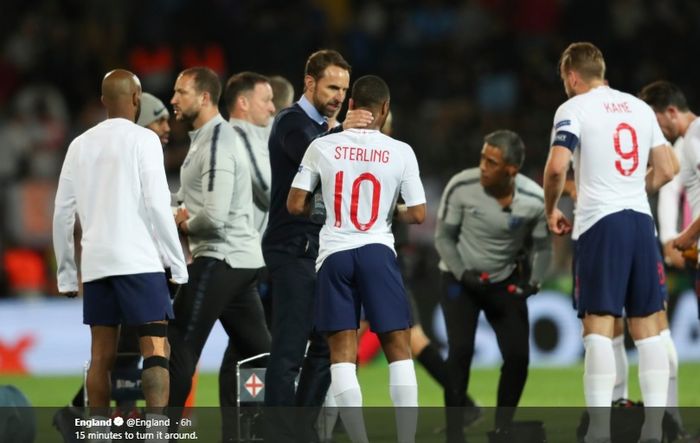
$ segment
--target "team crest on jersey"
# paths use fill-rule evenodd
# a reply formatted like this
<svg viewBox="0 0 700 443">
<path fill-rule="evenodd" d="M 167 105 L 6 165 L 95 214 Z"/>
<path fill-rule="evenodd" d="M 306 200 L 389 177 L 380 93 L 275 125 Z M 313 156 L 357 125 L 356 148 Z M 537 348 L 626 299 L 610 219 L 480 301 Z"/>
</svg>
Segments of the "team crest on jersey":
<svg viewBox="0 0 700 443">
<path fill-rule="evenodd" d="M 510 216 L 508 221 L 508 225 L 510 230 L 515 230 L 519 228 L 523 223 L 525 218 L 516 216 Z"/>
</svg>

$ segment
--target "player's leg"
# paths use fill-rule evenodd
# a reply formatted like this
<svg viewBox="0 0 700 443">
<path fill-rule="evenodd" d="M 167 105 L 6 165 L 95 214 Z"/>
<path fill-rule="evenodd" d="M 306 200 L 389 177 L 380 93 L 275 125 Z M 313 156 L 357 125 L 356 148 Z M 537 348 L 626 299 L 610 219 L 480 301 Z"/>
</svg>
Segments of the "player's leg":
<svg viewBox="0 0 700 443">
<path fill-rule="evenodd" d="M 116 353 L 118 333 L 119 326 L 91 325 L 90 329 L 91 333 L 91 359 L 87 375 L 86 386 L 88 394 L 88 405 L 91 411 L 91 415 L 108 416 L 108 410 L 110 403 L 111 384 L 110 375 L 116 357 Z"/>
<path fill-rule="evenodd" d="M 624 321 L 622 317 L 615 319 L 613 335 L 613 349 L 615 361 L 616 375 L 612 398 L 615 400 L 628 398 L 628 362 L 625 345 L 624 325 Z"/>
<path fill-rule="evenodd" d="M 141 384 L 146 404 L 146 413 L 145 417 L 150 423 L 145 430 L 152 436 L 144 439 L 144 443 L 163 443 L 168 440 L 162 436 L 168 431 L 169 425 L 168 417 L 164 414 L 168 403 L 170 388 L 169 363 L 170 348 L 167 337 L 167 331 L 168 327 L 167 320 L 160 320 L 145 323 L 138 326 L 137 331 L 139 338 L 139 344 L 143 360 L 141 378 Z M 157 316 L 162 317 L 163 313 Z M 177 427 L 173 423 L 173 428 Z"/>
<path fill-rule="evenodd" d="M 139 340 L 136 327 L 126 326 L 122 326 L 120 329 L 116 358 L 113 370 L 112 380 L 123 377 L 134 377 L 138 372 L 139 363 L 141 359 Z M 130 399 L 118 398 L 113 394 L 116 400 L 116 405 L 119 411 L 123 414 L 136 413 L 136 399 Z"/>
<path fill-rule="evenodd" d="M 630 280 L 630 288 L 625 307 L 628 317 L 629 329 L 638 351 L 639 359 L 639 381 L 645 408 L 645 419 L 640 438 L 641 442 L 652 438 L 661 441 L 662 433 L 661 425 L 667 401 L 669 377 L 669 361 L 666 347 L 660 335 L 658 313 L 663 310 L 665 294 L 664 287 L 665 280 L 664 265 L 658 252 L 654 230 L 653 220 L 649 216 L 638 214 L 632 224 L 637 236 L 633 274 Z"/>
<path fill-rule="evenodd" d="M 616 369 L 612 339 L 614 332 L 615 318 L 622 315 L 624 300 L 632 267 L 632 261 L 635 239 L 628 227 L 631 211 L 622 211 L 605 216 L 578 238 L 577 245 L 577 265 L 575 277 L 578 288 L 578 316 L 582 318 L 585 354 L 584 361 L 584 394 L 590 417 L 590 422 L 586 436 L 586 442 L 606 441 L 610 435 L 610 409 L 616 376 Z"/>
<path fill-rule="evenodd" d="M 142 386 L 147 408 L 152 413 L 162 413 L 164 407 L 168 405 L 170 379 L 169 378 L 169 363 L 170 347 L 167 338 L 167 320 L 145 323 L 137 328 L 141 353 L 143 357 L 142 380 Z"/>
<path fill-rule="evenodd" d="M 136 326 L 141 354 L 144 358 L 142 373 L 142 388 L 149 412 L 160 414 L 167 404 L 169 393 L 169 386 L 168 359 L 170 352 L 167 336 L 167 321 L 174 317 L 165 273 L 144 273 L 112 277 L 113 288 L 118 297 L 120 308 L 126 324 L 130 326 Z"/>
<path fill-rule="evenodd" d="M 420 318 L 417 306 L 412 291 L 407 289 L 407 294 L 411 309 L 413 320 L 413 326 L 411 327 L 410 342 L 412 356 L 425 368 L 434 380 L 438 382 L 444 390 L 447 383 L 447 372 L 446 363 L 438 349 L 430 340 L 426 335 L 420 324 Z M 473 405 L 471 398 L 468 398 L 467 403 Z"/>
<path fill-rule="evenodd" d="M 660 332 L 659 334 L 665 347 L 668 356 L 669 364 L 669 382 L 667 398 L 667 410 L 671 415 L 680 433 L 685 433 L 682 418 L 680 412 L 678 400 L 678 357 L 676 348 L 670 331 L 667 314 L 667 304 L 664 302 L 664 310 L 657 313 L 657 322 Z"/>
<path fill-rule="evenodd" d="M 139 345 L 143 361 L 141 377 L 141 385 L 146 403 L 146 419 L 152 421 L 147 430 L 153 437 L 144 439 L 146 443 L 165 441 L 157 436 L 168 431 L 167 418 L 164 414 L 164 409 L 167 405 L 170 391 L 169 363 L 168 322 L 174 315 L 165 273 L 160 272 L 115 276 L 111 280 L 126 325 L 135 326 L 139 339 Z"/>
<path fill-rule="evenodd" d="M 117 343 L 121 318 L 117 297 L 111 285 L 111 277 L 84 283 L 83 305 L 84 323 L 91 326 L 91 360 L 87 374 L 86 387 L 88 395 L 88 405 L 92 415 L 107 416 L 110 402 L 111 383 L 110 376 L 116 355 Z"/>
<path fill-rule="evenodd" d="M 319 270 L 317 284 L 317 301 L 315 311 L 315 322 L 317 330 L 325 333 L 330 350 L 331 392 L 339 409 L 340 417 L 352 442 L 368 442 L 362 412 L 362 395 L 356 373 L 357 343 L 357 330 L 359 326 L 360 310 L 360 301 L 353 285 L 356 280 L 354 258 L 355 250 L 335 252 L 327 257 Z"/>
<path fill-rule="evenodd" d="M 318 331 L 325 333 L 330 350 L 331 370 L 331 390 L 339 407 L 356 407 L 362 405 L 360 389 L 356 374 L 357 340 L 357 330 L 359 326 L 359 319 L 360 301 L 353 286 L 355 280 L 354 271 L 353 255 L 355 250 L 336 252 L 326 258 L 322 266 L 319 270 L 317 284 L 317 301 L 315 309 L 315 323 Z"/>
<path fill-rule="evenodd" d="M 370 244 L 357 249 L 355 259 L 355 279 L 366 315 L 371 327 L 379 336 L 382 347 L 389 363 L 389 389 L 391 398 L 396 410 L 396 418 L 397 440 L 401 442 L 414 442 L 417 423 L 418 391 L 415 370 L 410 348 L 410 329 L 412 325 L 411 309 L 395 255 L 389 247 L 379 244 Z"/>
</svg>

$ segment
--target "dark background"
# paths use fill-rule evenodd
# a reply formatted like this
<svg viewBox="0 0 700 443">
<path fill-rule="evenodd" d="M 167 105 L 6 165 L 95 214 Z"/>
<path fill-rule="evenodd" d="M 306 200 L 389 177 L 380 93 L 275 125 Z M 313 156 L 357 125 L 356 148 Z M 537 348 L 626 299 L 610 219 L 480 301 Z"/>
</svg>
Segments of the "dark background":
<svg viewBox="0 0 700 443">
<path fill-rule="evenodd" d="M 301 93 L 304 63 L 310 53 L 320 48 L 337 48 L 353 66 L 353 79 L 367 73 L 382 75 L 391 87 L 396 136 L 415 148 L 426 187 L 431 216 L 425 225 L 411 231 L 409 255 L 411 274 L 419 297 L 434 298 L 436 286 L 436 257 L 432 243 L 434 216 L 440 194 L 449 177 L 464 168 L 477 165 L 483 134 L 504 127 L 520 132 L 528 148 L 523 172 L 540 183 L 555 109 L 566 99 L 556 67 L 560 52 L 572 41 L 588 40 L 601 47 L 608 65 L 607 77 L 612 87 L 634 93 L 651 80 L 668 79 L 682 86 L 692 107 L 698 102 L 697 74 L 692 70 L 700 36 L 700 2 L 689 0 L 481 0 L 461 1 L 439 0 L 341 0 L 291 1 L 158 0 L 146 1 L 4 0 L 0 17 L 0 205 L 0 249 L 3 276 L 0 296 L 41 296 L 55 293 L 55 268 L 50 238 L 53 195 L 63 156 L 72 138 L 105 117 L 99 101 L 100 80 L 106 71 L 122 66 L 138 74 L 145 89 L 169 103 L 176 74 L 185 67 L 204 64 L 216 70 L 223 80 L 242 69 L 286 76 L 294 84 L 297 98 Z M 569 286 L 569 246 L 567 238 L 555 241 L 556 255 L 548 285 L 566 292 Z M 180 163 L 188 143 L 185 129 L 173 123 L 173 135 L 166 151 L 166 166 L 174 189 Z"/>
</svg>

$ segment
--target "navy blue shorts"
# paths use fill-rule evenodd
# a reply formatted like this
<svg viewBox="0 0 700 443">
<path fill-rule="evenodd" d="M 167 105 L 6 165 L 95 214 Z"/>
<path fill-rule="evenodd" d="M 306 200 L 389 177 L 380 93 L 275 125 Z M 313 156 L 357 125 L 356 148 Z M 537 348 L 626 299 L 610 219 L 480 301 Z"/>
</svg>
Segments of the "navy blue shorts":
<svg viewBox="0 0 700 443">
<path fill-rule="evenodd" d="M 84 313 L 84 324 L 108 326 L 120 324 L 133 325 L 141 325 L 149 322 L 165 320 L 174 318 L 173 310 L 164 272 L 157 272 L 106 277 L 101 279 L 84 283 L 83 307 Z"/>
<path fill-rule="evenodd" d="M 574 279 L 575 300 L 577 301 L 579 318 L 587 314 L 622 316 L 624 307 L 626 317 L 643 317 L 661 310 L 666 296 L 664 267 L 658 247 L 652 218 L 648 215 L 630 210 L 623 210 L 604 217 L 578 238 L 575 255 L 576 265 Z"/>
<path fill-rule="evenodd" d="M 371 244 L 354 249 L 334 253 L 325 259 L 319 271 L 316 285 L 317 297 L 315 309 L 315 328 L 320 332 L 328 332 L 355 329 L 359 328 L 360 310 L 364 306 L 365 316 L 374 332 L 381 333 L 410 328 L 412 324 L 411 310 L 396 257 L 393 251 L 385 245 Z"/>
</svg>

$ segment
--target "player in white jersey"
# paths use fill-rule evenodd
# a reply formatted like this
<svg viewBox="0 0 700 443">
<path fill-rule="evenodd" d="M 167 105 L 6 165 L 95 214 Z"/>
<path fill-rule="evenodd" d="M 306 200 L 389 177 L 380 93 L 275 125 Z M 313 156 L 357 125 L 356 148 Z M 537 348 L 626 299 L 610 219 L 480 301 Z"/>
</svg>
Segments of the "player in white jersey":
<svg viewBox="0 0 700 443">
<path fill-rule="evenodd" d="M 577 194 L 576 219 L 572 238 L 577 239 L 575 281 L 579 314 L 582 319 L 585 351 L 584 388 L 586 403 L 592 410 L 586 442 L 603 442 L 609 440 L 609 411 L 616 374 L 612 341 L 614 318 L 622 316 L 623 307 L 628 318 L 629 329 L 639 353 L 639 378 L 645 407 L 666 406 L 669 368 L 668 359 L 658 357 L 665 354 L 655 314 L 663 309 L 664 296 L 660 282 L 664 276 L 646 192 L 654 192 L 673 177 L 678 168 L 678 163 L 660 128 L 650 107 L 635 97 L 610 88 L 604 83 L 605 63 L 600 49 L 589 43 L 573 43 L 563 53 L 559 64 L 560 72 L 569 99 L 555 113 L 552 145 L 544 174 L 545 210 L 551 232 L 561 235 L 571 231 L 571 224 L 557 207 L 570 161 L 573 155 Z M 660 441 L 663 409 L 649 408 L 639 441 Z"/>
<path fill-rule="evenodd" d="M 685 239 L 679 236 L 679 230 L 688 235 L 692 219 L 700 216 L 700 179 L 696 167 L 700 161 L 697 155 L 700 150 L 700 122 L 697 117 L 689 108 L 686 98 L 678 86 L 666 81 L 656 81 L 644 87 L 640 92 L 639 97 L 652 107 L 663 133 L 668 140 L 674 140 L 674 151 L 679 158 L 681 166 L 681 173 L 660 190 L 657 214 L 659 227 L 659 237 L 662 243 L 666 264 L 681 269 L 692 266 L 695 271 L 697 258 L 693 264 L 686 257 L 686 250 L 680 251 L 673 246 L 684 243 Z M 673 418 L 675 426 L 674 432 L 680 437 L 690 435 L 684 430 L 678 404 L 678 358 L 676 349 L 672 339 L 666 312 L 662 311 L 658 317 L 661 336 L 666 346 L 670 369 L 667 409 Z M 684 156 L 685 147 L 684 137 L 687 133 L 693 141 L 693 132 L 695 142 L 689 141 L 688 145 L 689 151 L 696 151 L 695 157 L 691 152 Z M 695 240 L 691 249 L 697 253 Z M 690 199 L 695 202 L 695 207 L 689 204 Z"/>
<path fill-rule="evenodd" d="M 391 397 L 395 406 L 407 406 L 397 417 L 398 441 L 413 441 L 415 437 L 415 408 L 417 404 L 417 386 L 409 342 L 412 322 L 409 305 L 396 258 L 391 223 L 393 216 L 406 223 L 422 223 L 425 216 L 425 196 L 415 155 L 410 146 L 380 133 L 389 111 L 389 88 L 378 76 L 364 76 L 353 84 L 350 109 L 367 109 L 375 118 L 367 129 L 352 129 L 316 139 L 308 148 L 292 184 L 287 203 L 288 212 L 297 215 L 310 211 L 310 197 L 319 182 L 327 209 L 326 221 L 320 233 L 320 248 L 317 263 L 318 275 L 315 326 L 318 331 L 325 332 L 331 352 L 331 390 L 339 407 L 356 407 L 340 411 L 352 441 L 368 441 L 361 417 L 362 396 L 355 372 L 360 307 L 364 306 L 366 317 L 374 331 L 378 333 L 389 364 Z M 396 204 L 399 194 L 403 197 L 406 207 L 398 209 Z"/>
</svg>

